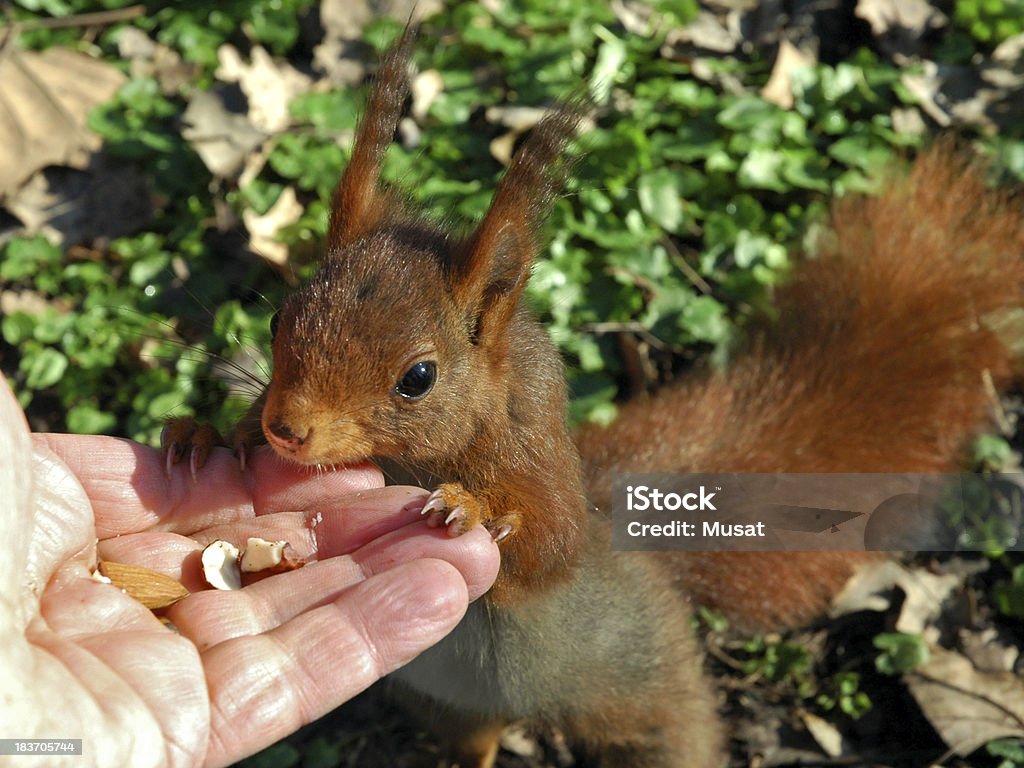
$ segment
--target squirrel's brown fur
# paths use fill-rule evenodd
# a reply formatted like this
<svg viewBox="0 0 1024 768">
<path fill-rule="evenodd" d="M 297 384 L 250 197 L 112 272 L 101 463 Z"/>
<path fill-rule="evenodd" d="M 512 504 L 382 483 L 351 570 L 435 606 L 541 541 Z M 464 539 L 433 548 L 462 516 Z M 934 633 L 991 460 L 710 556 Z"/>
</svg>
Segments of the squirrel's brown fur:
<svg viewBox="0 0 1024 768">
<path fill-rule="evenodd" d="M 537 230 L 559 187 L 561 155 L 579 120 L 579 108 L 560 109 L 538 124 L 511 165 L 483 222 L 466 238 L 449 233 L 410 214 L 378 181 L 381 159 L 403 108 L 412 35 L 408 32 L 382 66 L 335 201 L 327 253 L 317 276 L 282 306 L 273 345 L 274 377 L 240 434 L 245 441 L 262 434 L 281 455 L 306 464 L 341 464 L 374 457 L 393 479 L 440 487 L 430 517 L 457 535 L 478 521 L 505 535 L 499 581 L 449 637 L 395 675 L 428 701 L 463 768 L 492 764 L 502 726 L 520 718 L 552 724 L 604 766 L 703 768 L 723 763 L 722 732 L 689 627 L 689 599 L 717 606 L 742 623 L 762 626 L 803 621 L 821 610 L 858 561 L 848 555 L 739 553 L 668 555 L 611 552 L 604 510 L 609 504 L 611 474 L 616 471 L 889 472 L 947 470 L 959 465 L 967 439 L 984 423 L 989 399 L 982 376 L 1003 384 L 1010 374 L 1010 352 L 984 325 L 985 316 L 1024 301 L 1024 230 L 1021 212 L 986 189 L 979 172 L 942 147 L 921 157 L 908 177 L 895 177 L 880 197 L 843 200 L 833 208 L 831 236 L 816 260 L 806 261 L 777 299 L 781 320 L 757 332 L 729 370 L 671 387 L 625 407 L 611 428 L 585 427 L 578 436 L 583 466 L 565 421 L 566 392 L 560 360 L 544 331 L 523 307 L 522 292 L 538 249 Z M 433 389 L 419 399 L 401 396 L 403 377 L 421 363 L 437 367 Z"/>
<path fill-rule="evenodd" d="M 997 312 L 1024 303 L 1024 218 L 1019 201 L 987 188 L 980 168 L 944 143 L 919 157 L 908 175 L 894 175 L 878 197 L 852 197 L 835 203 L 818 257 L 803 263 L 776 303 L 779 322 L 764 330 L 727 371 L 666 389 L 655 397 L 627 405 L 610 429 L 584 428 L 579 440 L 593 501 L 602 507 L 610 504 L 610 477 L 615 471 L 816 472 L 949 472 L 965 467 L 967 442 L 987 420 L 995 403 L 985 377 L 1000 388 L 1011 378 L 1011 350 L 984 324 Z M 723 610 L 739 623 L 761 627 L 802 622 L 818 614 L 862 560 L 847 553 L 789 553 L 781 554 L 706 553 L 672 558 L 690 596 Z"/>
</svg>

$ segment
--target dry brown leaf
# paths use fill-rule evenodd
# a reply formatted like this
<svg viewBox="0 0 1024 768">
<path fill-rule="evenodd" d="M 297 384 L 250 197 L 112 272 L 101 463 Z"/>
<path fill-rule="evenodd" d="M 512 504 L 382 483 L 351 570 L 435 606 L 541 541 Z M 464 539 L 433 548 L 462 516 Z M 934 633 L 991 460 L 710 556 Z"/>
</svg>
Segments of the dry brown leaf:
<svg viewBox="0 0 1024 768">
<path fill-rule="evenodd" d="M 889 609 L 892 601 L 888 595 L 903 579 L 910 578 L 906 568 L 894 560 L 885 560 L 859 569 L 843 588 L 839 594 L 833 598 L 830 614 L 833 618 L 863 611 L 883 612 Z"/>
<path fill-rule="evenodd" d="M 795 70 L 812 66 L 815 62 L 812 58 L 784 38 L 780 42 L 778 51 L 771 75 L 759 94 L 766 100 L 772 102 L 785 109 L 792 109 L 794 102 L 794 96 L 792 88 L 792 75 Z"/>
<path fill-rule="evenodd" d="M 608 5 L 625 30 L 631 34 L 646 37 L 650 35 L 652 29 L 651 18 L 655 11 L 649 4 L 635 0 L 612 0 Z"/>
<path fill-rule="evenodd" d="M 977 669 L 986 672 L 1009 672 L 1014 670 L 1022 650 L 1014 641 L 1012 637 L 1004 638 L 993 626 L 978 630 L 972 630 L 962 627 L 957 630 L 957 641 L 964 654 Z"/>
<path fill-rule="evenodd" d="M 981 672 L 974 667 L 968 659 L 955 652 L 932 647 L 929 661 L 905 677 L 909 689 L 926 717 L 948 746 L 959 755 L 967 755 L 997 738 L 1024 738 L 1024 679 L 1008 672 Z"/>
<path fill-rule="evenodd" d="M 838 758 L 844 753 L 843 738 L 839 730 L 830 722 L 809 712 L 801 712 L 800 717 L 808 731 L 825 754 L 832 758 Z"/>
<path fill-rule="evenodd" d="M 947 21 L 946 17 L 931 3 L 926 0 L 858 0 L 854 14 L 868 22 L 876 36 L 890 34 L 895 28 L 904 31 L 915 38 L 919 37 L 930 28 L 944 25 Z"/>
<path fill-rule="evenodd" d="M 486 112 L 486 117 L 489 122 L 509 128 L 508 132 L 498 136 L 490 142 L 489 148 L 492 156 L 506 167 L 510 162 L 518 136 L 534 127 L 549 111 L 543 108 L 509 106 L 511 107 L 490 107 Z"/>
<path fill-rule="evenodd" d="M 439 70 L 431 69 L 417 74 L 412 80 L 411 89 L 412 102 L 410 113 L 417 121 L 422 122 L 426 116 L 432 103 L 444 90 L 444 80 Z"/>
<path fill-rule="evenodd" d="M 358 86 L 364 80 L 366 73 L 365 56 L 366 48 L 361 40 L 363 31 L 367 25 L 378 18 L 387 17 L 403 23 L 411 20 L 413 24 L 438 12 L 445 6 L 443 0 L 394 0 L 382 3 L 377 0 L 324 0 L 320 5 L 320 24 L 324 31 L 324 39 L 314 48 L 314 65 L 337 85 Z"/>
<path fill-rule="evenodd" d="M 911 634 L 923 634 L 930 630 L 942 613 L 943 606 L 957 590 L 962 587 L 962 578 L 956 574 L 934 574 L 922 569 L 905 571 L 903 577 L 897 582 L 905 596 L 895 627 L 896 631 Z"/>
<path fill-rule="evenodd" d="M 147 181 L 137 168 L 111 161 L 100 153 L 93 156 L 86 170 L 57 166 L 50 166 L 35 174 L 6 200 L 5 208 L 19 219 L 27 233 L 45 232 L 53 239 L 65 244 L 89 243 L 98 238 L 112 239 L 132 233 L 145 224 L 153 214 L 153 203 Z"/>
<path fill-rule="evenodd" d="M 97 105 L 111 98 L 125 81 L 124 75 L 111 66 L 80 53 L 57 47 L 41 52 L 23 51 L 9 44 L 0 49 L 0 200 L 11 195 L 35 172 L 48 165 L 67 165 L 78 168 L 85 167 L 91 154 L 100 146 L 100 139 L 87 128 L 88 113 Z"/>
<path fill-rule="evenodd" d="M 662 51 L 664 57 L 672 59 L 678 58 L 688 52 L 692 53 L 696 52 L 722 54 L 730 54 L 735 51 L 742 37 L 739 27 L 740 14 L 734 12 L 727 14 L 724 18 L 702 9 L 695 20 L 683 27 L 671 30 L 666 36 Z"/>
<path fill-rule="evenodd" d="M 294 97 L 309 90 L 312 84 L 311 78 L 295 69 L 286 61 L 274 59 L 266 50 L 259 46 L 253 47 L 250 62 L 246 63 L 232 45 L 222 45 L 218 51 L 219 66 L 215 75 L 224 82 L 236 82 L 247 98 L 249 106 L 248 118 L 252 125 L 267 134 L 274 134 L 282 131 L 290 125 L 291 121 L 288 105 Z"/>
<path fill-rule="evenodd" d="M 181 134 L 193 147 L 211 173 L 220 177 L 233 177 L 241 171 L 248 155 L 264 141 L 265 135 L 254 127 L 243 114 L 229 109 L 224 92 L 197 91 L 193 95 L 183 117 L 184 127 Z"/>
<path fill-rule="evenodd" d="M 194 81 L 200 69 L 197 64 L 185 61 L 175 50 L 164 44 L 152 40 L 143 30 L 133 27 L 125 27 L 118 32 L 117 40 L 118 50 L 121 57 L 131 62 L 131 74 L 134 79 L 149 77 L 155 77 L 159 83 L 162 92 L 166 94 L 175 94 L 185 85 Z"/>
<path fill-rule="evenodd" d="M 243 211 L 242 218 L 250 236 L 250 248 L 273 266 L 280 268 L 287 266 L 289 253 L 287 246 L 275 238 L 282 227 L 295 223 L 300 218 L 304 209 L 297 199 L 293 188 L 286 187 L 272 207 L 265 214 L 260 215 L 251 210 Z"/>
</svg>

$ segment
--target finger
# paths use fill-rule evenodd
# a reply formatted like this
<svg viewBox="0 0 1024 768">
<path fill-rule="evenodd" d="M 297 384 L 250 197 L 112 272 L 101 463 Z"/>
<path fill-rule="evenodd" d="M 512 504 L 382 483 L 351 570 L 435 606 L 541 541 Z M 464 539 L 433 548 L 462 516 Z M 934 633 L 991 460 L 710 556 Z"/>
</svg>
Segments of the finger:
<svg viewBox="0 0 1024 768">
<path fill-rule="evenodd" d="M 194 482 L 187 468 L 178 467 L 168 475 L 159 451 L 127 440 L 105 437 L 53 434 L 33 436 L 60 456 L 80 481 L 92 503 L 96 517 L 97 535 L 101 538 L 158 528 L 185 534 L 256 515 L 303 508 L 310 500 L 332 498 L 382 485 L 380 471 L 369 465 L 337 471 L 318 471 L 286 463 L 267 450 L 256 450 L 245 472 L 228 449 L 214 450 Z"/>
<path fill-rule="evenodd" d="M 415 524 L 392 534 L 350 556 L 342 556 L 311 564 L 299 570 L 270 577 L 237 591 L 208 590 L 194 594 L 170 608 L 167 615 L 179 632 L 191 638 L 201 650 L 237 637 L 257 634 L 271 630 L 310 610 L 337 599 L 349 588 L 399 565 L 420 560 L 443 560 L 459 571 L 471 601 L 489 589 L 497 573 L 498 559 L 497 548 L 486 529 L 478 528 L 457 539 L 452 539 L 440 532 Z"/>
<path fill-rule="evenodd" d="M 343 703 L 445 636 L 465 613 L 467 596 L 462 578 L 447 562 L 421 560 L 396 567 L 352 587 L 337 600 L 299 616 L 267 634 L 238 638 L 214 646 L 202 654 L 211 698 L 211 748 L 206 764 L 223 766 L 281 738 Z M 253 734 L 260 734 L 261 745 L 253 743 Z"/>
<path fill-rule="evenodd" d="M 192 590 L 205 587 L 198 560 L 193 554 L 212 542 L 221 538 L 243 549 L 250 537 L 287 542 L 299 560 L 308 561 L 349 553 L 390 532 L 421 521 L 415 501 L 425 499 L 426 493 L 420 489 L 401 486 L 390 486 L 338 497 L 325 496 L 303 511 L 270 513 L 255 517 L 247 517 L 194 532 L 189 537 L 162 531 L 148 531 L 106 539 L 99 544 L 102 559 L 148 567 L 179 580 Z"/>
<path fill-rule="evenodd" d="M 388 486 L 344 495 L 321 494 L 318 498 L 308 499 L 298 512 L 282 512 L 234 521 L 229 524 L 214 526 L 194 533 L 193 537 L 204 545 L 217 539 L 224 539 L 241 546 L 249 536 L 287 541 L 301 558 L 326 559 L 341 554 L 347 554 L 386 534 L 422 519 L 417 509 L 417 502 L 428 495 L 421 489 L 405 486 Z"/>
<path fill-rule="evenodd" d="M 302 510 L 329 507 L 337 504 L 339 499 L 384 486 L 384 478 L 379 468 L 369 462 L 356 466 L 334 470 L 297 465 L 283 460 L 268 447 L 263 446 L 253 451 L 251 463 L 247 473 L 251 479 L 253 500 L 256 514 L 261 515 L 290 510 Z"/>
</svg>

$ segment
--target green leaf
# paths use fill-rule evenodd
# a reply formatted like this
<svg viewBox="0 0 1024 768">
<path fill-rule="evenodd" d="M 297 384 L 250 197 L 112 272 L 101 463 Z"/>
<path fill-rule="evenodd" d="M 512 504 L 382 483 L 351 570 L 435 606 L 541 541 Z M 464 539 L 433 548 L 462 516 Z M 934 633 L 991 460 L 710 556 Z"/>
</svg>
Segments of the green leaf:
<svg viewBox="0 0 1024 768">
<path fill-rule="evenodd" d="M 993 587 L 993 601 L 1000 613 L 1011 618 L 1024 618 L 1024 565 L 1020 565 L 1013 570 L 1011 579 L 1001 581 Z"/>
<path fill-rule="evenodd" d="M 0 322 L 0 326 L 4 340 L 12 346 L 17 346 L 32 337 L 35 324 L 34 317 L 23 312 L 16 312 L 9 315 L 4 316 Z"/>
<path fill-rule="evenodd" d="M 101 434 L 111 432 L 117 426 L 117 417 L 113 414 L 99 410 L 94 404 L 82 403 L 69 408 L 66 419 L 68 429 L 72 432 L 80 434 Z"/>
<path fill-rule="evenodd" d="M 681 198 L 677 186 L 677 176 L 668 168 L 641 175 L 637 181 L 637 193 L 642 211 L 649 217 L 667 231 L 677 234 L 683 227 L 685 217 Z"/>
<path fill-rule="evenodd" d="M 759 97 L 753 96 L 743 96 L 719 113 L 717 119 L 720 125 L 738 132 L 749 132 L 762 126 L 767 122 L 774 122 L 782 113 L 779 107 Z"/>
<path fill-rule="evenodd" d="M 617 37 L 603 26 L 597 26 L 594 30 L 602 42 L 599 44 L 597 56 L 592 72 L 590 82 L 590 91 L 595 104 L 606 104 L 613 84 L 623 79 L 623 67 L 627 60 L 627 50 L 623 41 Z"/>
<path fill-rule="evenodd" d="M 1021 768 L 1024 764 L 1024 739 L 1008 738 L 994 741 L 986 745 L 986 750 L 990 756 L 1006 758 L 999 764 L 999 768 Z"/>
<path fill-rule="evenodd" d="M 191 415 L 192 410 L 184 402 L 184 395 L 180 392 L 171 391 L 155 396 L 149 401 L 145 411 L 149 416 L 158 420 L 164 420 L 176 416 Z"/>
<path fill-rule="evenodd" d="M 166 270 L 170 263 L 170 254 L 160 252 L 136 260 L 129 269 L 129 278 L 132 284 L 138 286 L 144 286 L 150 284 L 158 275 Z"/>
<path fill-rule="evenodd" d="M 37 276 L 40 271 L 50 267 L 59 266 L 62 256 L 60 249 L 41 236 L 37 236 L 30 238 L 15 238 L 3 250 L 3 257 L 0 261 L 0 278 L 10 281 L 15 281 Z"/>
<path fill-rule="evenodd" d="M 831 145 L 828 150 L 829 154 L 837 160 L 850 166 L 870 172 L 876 171 L 886 166 L 892 159 L 892 149 L 880 139 L 869 135 L 846 136 Z"/>
<path fill-rule="evenodd" d="M 875 662 L 876 669 L 883 674 L 896 676 L 910 672 L 928 661 L 930 655 L 927 644 L 919 635 L 895 632 L 877 635 L 873 642 L 875 647 L 881 651 Z"/>
<path fill-rule="evenodd" d="M 724 306 L 711 296 L 696 296 L 684 306 L 680 319 L 680 326 L 693 340 L 718 344 L 724 343 L 728 339 L 730 326 L 726 318 Z"/>
<path fill-rule="evenodd" d="M 60 381 L 68 366 L 68 359 L 63 353 L 51 347 L 42 347 L 34 352 L 26 353 L 21 359 L 20 370 L 26 375 L 25 384 L 29 389 L 36 390 L 46 389 L 53 386 Z"/>
<path fill-rule="evenodd" d="M 973 455 L 975 462 L 996 470 L 1006 467 L 1013 457 L 1014 453 L 1013 449 L 1006 439 L 997 435 L 981 435 L 975 441 L 973 447 Z"/>
<path fill-rule="evenodd" d="M 783 180 L 782 173 L 786 160 L 785 155 L 779 151 L 763 148 L 756 148 L 751 150 L 741 163 L 738 171 L 737 180 L 742 187 L 772 190 L 780 193 L 787 191 L 789 187 Z"/>
<path fill-rule="evenodd" d="M 307 122 L 319 129 L 329 132 L 336 133 L 354 129 L 363 106 L 360 100 L 356 99 L 356 92 L 351 90 L 334 90 L 327 92 L 311 92 L 299 95 L 290 102 L 289 111 L 297 120 Z"/>
</svg>

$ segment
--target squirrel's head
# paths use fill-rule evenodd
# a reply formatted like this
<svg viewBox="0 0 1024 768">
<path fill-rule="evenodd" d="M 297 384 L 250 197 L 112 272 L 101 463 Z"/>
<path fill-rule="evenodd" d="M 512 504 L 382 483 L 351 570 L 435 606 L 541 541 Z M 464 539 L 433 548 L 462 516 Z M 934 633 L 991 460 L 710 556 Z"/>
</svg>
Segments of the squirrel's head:
<svg viewBox="0 0 1024 768">
<path fill-rule="evenodd" d="M 468 316 L 443 269 L 452 245 L 447 238 L 422 224 L 380 227 L 328 256 L 313 279 L 285 302 L 274 321 L 273 374 L 263 410 L 262 427 L 268 442 L 285 457 L 307 464 L 342 464 L 376 456 L 410 456 L 443 450 L 467 437 L 458 433 L 458 426 L 472 423 L 464 414 L 484 397 L 489 372 L 475 317 Z"/>
<path fill-rule="evenodd" d="M 534 129 L 496 190 L 489 212 L 469 237 L 452 236 L 405 213 L 393 194 L 378 184 L 382 157 L 392 138 L 408 92 L 407 71 L 413 36 L 408 29 L 399 44 L 382 62 L 356 137 L 352 157 L 333 200 L 327 255 L 311 282 L 288 299 L 274 319 L 274 372 L 266 393 L 261 425 L 266 439 L 281 456 L 306 464 L 345 464 L 373 457 L 400 457 L 414 464 L 420 456 L 447 455 L 468 443 L 479 422 L 501 404 L 509 372 L 506 345 L 537 250 L 537 230 L 562 182 L 560 156 L 581 118 L 579 107 L 556 109 Z"/>
</svg>

